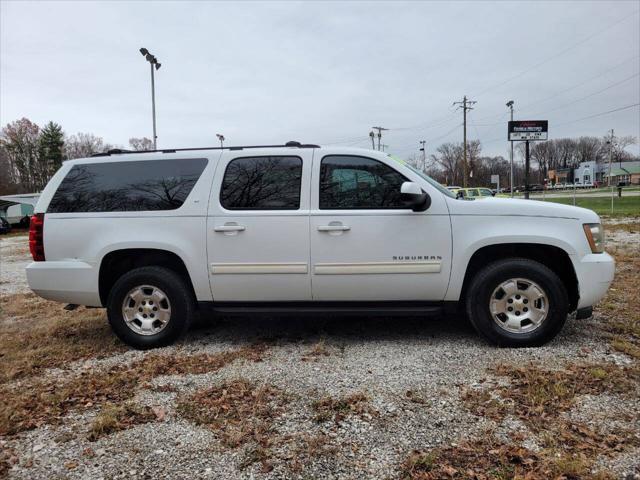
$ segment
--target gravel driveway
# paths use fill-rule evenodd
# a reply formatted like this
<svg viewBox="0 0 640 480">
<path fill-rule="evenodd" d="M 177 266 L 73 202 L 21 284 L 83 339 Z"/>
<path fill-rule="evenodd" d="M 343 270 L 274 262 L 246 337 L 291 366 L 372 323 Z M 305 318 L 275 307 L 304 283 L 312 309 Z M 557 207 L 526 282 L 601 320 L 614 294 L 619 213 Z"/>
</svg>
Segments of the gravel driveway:
<svg viewBox="0 0 640 480">
<path fill-rule="evenodd" d="M 576 362 L 625 366 L 633 360 L 608 346 L 599 327 L 602 319 L 597 312 L 591 320 L 569 320 L 561 335 L 545 347 L 533 349 L 496 349 L 483 343 L 465 320 L 453 318 L 426 320 L 415 318 L 311 317 L 233 317 L 198 325 L 180 344 L 153 352 L 162 355 L 217 354 L 257 342 L 267 345 L 260 362 L 242 358 L 212 372 L 155 377 L 137 388 L 133 402 L 161 412 L 155 421 L 138 424 L 91 441 L 86 437 L 101 410 L 87 406 L 56 421 L 10 436 L 0 437 L 0 445 L 9 459 L 9 478 L 39 479 L 60 478 L 345 478 L 396 478 L 402 475 L 400 468 L 407 455 L 415 449 L 446 448 L 490 434 L 511 439 L 516 431 L 524 436 L 523 445 L 536 450 L 534 437 L 520 420 L 510 417 L 500 421 L 476 415 L 463 405 L 464 392 L 504 384 L 504 380 L 487 372 L 500 363 L 521 367 L 532 365 L 552 369 Z M 229 447 L 209 424 L 190 421 L 177 406 L 190 394 L 239 379 L 254 385 L 269 386 L 282 393 L 286 405 L 268 420 L 269 428 L 261 442 L 269 445 L 270 461 L 245 461 L 261 452 L 249 443 Z M 568 416 L 600 427 L 618 420 L 603 415 L 603 411 L 621 411 L 631 418 L 624 424 L 640 432 L 637 396 L 634 401 L 618 395 L 580 395 Z M 1 240 L 0 292 L 4 295 L 25 291 L 23 267 L 28 262 L 24 236 Z M 101 359 L 87 359 L 43 372 L 38 379 L 58 382 L 82 372 L 95 372 L 147 358 L 149 354 L 130 350 Z M 597 459 L 597 466 L 620 478 L 640 472 L 640 447 L 634 446 Z M 317 400 L 325 398 L 344 398 L 361 393 L 367 408 L 349 406 L 333 419 L 318 419 Z M 616 231 L 609 240 L 631 250 L 638 244 L 638 233 Z"/>
</svg>

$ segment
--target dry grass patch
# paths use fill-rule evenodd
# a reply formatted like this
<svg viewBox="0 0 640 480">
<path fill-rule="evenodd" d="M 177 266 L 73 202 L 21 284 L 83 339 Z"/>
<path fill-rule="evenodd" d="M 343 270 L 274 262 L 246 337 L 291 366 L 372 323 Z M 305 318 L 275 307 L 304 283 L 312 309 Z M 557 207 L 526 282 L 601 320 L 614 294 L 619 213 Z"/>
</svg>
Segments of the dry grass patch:
<svg viewBox="0 0 640 480">
<path fill-rule="evenodd" d="M 440 449 L 428 450 L 415 450 L 406 459 L 401 467 L 401 479 L 412 480 L 471 479 L 477 480 L 504 479 L 542 480 L 555 479 L 611 479 L 607 474 L 590 473 L 591 464 L 585 456 L 541 456 L 525 448 L 501 443 L 490 436 L 486 439 Z"/>
<path fill-rule="evenodd" d="M 468 409 L 477 415 L 494 419 L 501 420 L 507 415 L 512 415 L 522 420 L 534 431 L 543 431 L 549 427 L 549 420 L 557 419 L 562 412 L 567 412 L 573 407 L 576 396 L 587 394 L 596 395 L 604 393 L 624 394 L 636 392 L 640 378 L 640 370 L 636 367 L 621 367 L 611 364 L 592 364 L 570 365 L 561 370 L 552 370 L 542 369 L 534 365 L 519 367 L 503 364 L 492 369 L 491 373 L 510 379 L 509 385 L 490 390 L 467 390 L 462 397 Z"/>
<path fill-rule="evenodd" d="M 128 365 L 113 367 L 105 371 L 85 372 L 69 380 L 63 381 L 33 381 L 27 385 L 13 386 L 0 384 L 0 396 L 4 400 L 0 405 L 0 435 L 9 435 L 34 428 L 46 423 L 56 423 L 71 410 L 92 407 L 109 403 L 120 403 L 133 397 L 138 387 L 161 375 L 175 375 L 200 374 L 215 371 L 238 359 L 246 359 L 259 362 L 264 352 L 264 346 L 258 345 L 214 354 L 184 355 L 170 355 L 148 354 L 143 358 Z"/>
<path fill-rule="evenodd" d="M 302 357 L 302 362 L 312 361 L 316 361 L 320 358 L 330 356 L 330 349 L 328 348 L 324 339 L 322 339 L 314 344 Z"/>
<path fill-rule="evenodd" d="M 378 416 L 378 412 L 370 405 L 368 397 L 362 393 L 354 393 L 347 396 L 339 398 L 335 398 L 328 396 L 314 402 L 313 401 L 312 408 L 316 412 L 315 421 L 319 423 L 332 420 L 338 423 L 349 415 L 353 415 L 370 420 L 373 417 Z"/>
<path fill-rule="evenodd" d="M 95 441 L 102 437 L 118 431 L 124 430 L 140 424 L 148 423 L 154 421 L 158 418 L 151 407 L 146 406 L 142 407 L 129 403 L 118 406 L 109 404 L 104 407 L 94 421 L 87 436 L 90 441 Z"/>
<path fill-rule="evenodd" d="M 282 415 L 292 400 L 291 396 L 274 386 L 266 384 L 257 384 L 244 379 L 237 379 L 199 391 L 179 401 L 177 412 L 196 424 L 203 426 L 215 432 L 224 447 L 235 449 L 244 447 L 239 464 L 241 470 L 255 464 L 260 464 L 260 470 L 264 473 L 272 470 L 278 461 L 292 473 L 299 474 L 312 462 L 320 458 L 334 456 L 339 449 L 332 444 L 329 436 L 323 433 L 307 433 L 281 434 L 274 428 L 278 417 Z"/>
<path fill-rule="evenodd" d="M 616 271 L 614 281 L 605 298 L 598 304 L 597 309 L 605 318 L 603 326 L 606 331 L 613 335 L 617 343 L 611 346 L 615 348 L 622 346 L 625 350 L 629 350 L 628 344 L 640 348 L 640 294 L 638 290 L 638 273 L 640 269 L 640 257 L 636 254 L 622 250 L 613 253 L 616 260 Z"/>
<path fill-rule="evenodd" d="M 59 303 L 47 301 L 32 294 L 14 294 L 0 298 L 0 383 L 35 375 L 47 368 L 61 367 L 71 362 L 93 357 L 102 357 L 126 350 L 124 346 L 111 332 L 103 309 L 81 308 L 75 311 L 65 311 Z"/>
<path fill-rule="evenodd" d="M 520 448 L 512 445 L 503 445 L 497 450 L 501 455 L 492 459 L 501 475 L 510 473 L 501 466 L 511 467 L 511 475 L 503 478 L 519 477 L 524 478 L 607 478 L 590 473 L 597 457 L 601 455 L 612 455 L 625 449 L 640 445 L 634 430 L 597 431 L 585 425 L 570 422 L 562 414 L 572 410 L 577 395 L 611 393 L 633 397 L 637 395 L 640 370 L 636 367 L 620 367 L 609 364 L 568 365 L 562 370 L 545 370 L 532 365 L 524 367 L 501 365 L 492 369 L 492 373 L 510 379 L 509 385 L 494 388 L 490 390 L 469 390 L 463 396 L 464 403 L 474 414 L 501 422 L 509 415 L 518 418 L 536 435 L 535 439 L 542 449 L 536 455 L 528 454 L 528 463 L 519 467 L 504 461 L 504 454 Z M 466 446 L 474 450 L 480 446 L 477 442 Z M 428 476 L 420 477 L 413 478 L 433 478 Z"/>
<path fill-rule="evenodd" d="M 287 396 L 279 389 L 270 385 L 258 385 L 243 379 L 239 379 L 196 392 L 178 403 L 177 411 L 192 422 L 207 427 L 216 433 L 225 447 L 236 448 L 249 443 L 240 467 L 245 468 L 254 463 L 261 462 L 263 472 L 271 469 L 272 448 L 278 440 L 274 427 L 274 421 L 283 411 L 288 402 Z"/>
<path fill-rule="evenodd" d="M 640 232 L 640 222 L 631 222 L 627 223 L 605 223 L 605 231 L 621 231 L 629 233 L 636 233 Z"/>
</svg>

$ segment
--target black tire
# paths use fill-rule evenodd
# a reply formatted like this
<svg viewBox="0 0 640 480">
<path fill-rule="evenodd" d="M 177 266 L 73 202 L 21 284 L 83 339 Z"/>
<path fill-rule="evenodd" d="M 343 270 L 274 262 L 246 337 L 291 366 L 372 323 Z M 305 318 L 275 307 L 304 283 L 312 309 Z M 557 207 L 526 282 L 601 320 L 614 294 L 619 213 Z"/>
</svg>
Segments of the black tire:
<svg viewBox="0 0 640 480">
<path fill-rule="evenodd" d="M 169 345 L 175 342 L 183 333 L 187 331 L 194 317 L 196 309 L 195 299 L 190 287 L 182 277 L 173 271 L 164 267 L 151 266 L 142 267 L 129 271 L 117 280 L 109 294 L 107 305 L 108 320 L 115 334 L 125 343 L 137 349 L 150 349 Z M 122 309 L 125 298 L 132 289 L 142 285 L 148 285 L 159 288 L 165 293 L 171 307 L 171 315 L 165 327 L 157 333 L 149 335 L 138 334 L 128 326 L 123 315 Z"/>
<path fill-rule="evenodd" d="M 534 347 L 543 345 L 555 337 L 562 329 L 567 319 L 569 304 L 567 291 L 562 281 L 554 272 L 544 265 L 532 260 L 520 258 L 512 258 L 494 262 L 485 267 L 475 275 L 468 289 L 465 301 L 467 314 L 473 326 L 478 333 L 492 344 L 504 347 Z M 542 288 L 548 299 L 547 315 L 538 328 L 526 333 L 513 333 L 501 327 L 493 317 L 489 307 L 492 294 L 497 287 L 508 280 L 515 278 L 520 278 L 532 281 Z"/>
</svg>

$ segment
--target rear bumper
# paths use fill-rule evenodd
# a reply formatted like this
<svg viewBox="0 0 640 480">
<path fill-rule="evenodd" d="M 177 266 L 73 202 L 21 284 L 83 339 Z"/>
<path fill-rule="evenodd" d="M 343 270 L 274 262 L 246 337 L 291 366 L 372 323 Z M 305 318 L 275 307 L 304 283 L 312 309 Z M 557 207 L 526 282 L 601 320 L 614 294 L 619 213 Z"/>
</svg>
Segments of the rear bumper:
<svg viewBox="0 0 640 480">
<path fill-rule="evenodd" d="M 100 300 L 98 284 L 98 271 L 93 265 L 79 261 L 45 261 L 43 262 L 33 262 L 26 267 L 26 274 L 29 287 L 38 295 L 46 299 L 66 303 L 98 307 L 102 306 Z"/>
<path fill-rule="evenodd" d="M 615 269 L 615 260 L 607 253 L 589 254 L 583 257 L 575 264 L 577 277 L 579 284 L 579 301 L 577 307 L 579 309 L 593 306 L 603 298 L 612 282 L 614 277 Z"/>
</svg>

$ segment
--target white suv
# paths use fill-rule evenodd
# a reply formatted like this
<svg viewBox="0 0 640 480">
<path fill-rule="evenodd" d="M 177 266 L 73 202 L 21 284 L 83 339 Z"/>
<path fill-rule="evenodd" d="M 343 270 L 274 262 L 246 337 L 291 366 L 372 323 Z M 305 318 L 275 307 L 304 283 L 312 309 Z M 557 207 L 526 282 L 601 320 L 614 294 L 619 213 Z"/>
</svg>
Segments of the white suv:
<svg viewBox="0 0 640 480">
<path fill-rule="evenodd" d="M 284 146 L 167 150 L 138 153 L 115 151 L 96 157 L 65 162 L 43 191 L 31 222 L 30 245 L 34 261 L 26 268 L 30 288 L 41 297 L 67 303 L 107 308 L 109 321 L 118 337 L 138 349 L 169 344 L 187 329 L 197 310 L 207 303 L 220 312 L 290 311 L 303 315 L 313 311 L 419 314 L 450 313 L 463 308 L 478 332 L 494 344 L 513 346 L 543 345 L 560 331 L 570 311 L 583 318 L 604 295 L 614 276 L 614 261 L 604 250 L 603 232 L 598 216 L 590 210 L 539 201 L 490 198 L 481 201 L 460 199 L 421 172 L 387 154 L 370 150 L 326 147 L 291 142 Z"/>
</svg>

